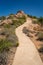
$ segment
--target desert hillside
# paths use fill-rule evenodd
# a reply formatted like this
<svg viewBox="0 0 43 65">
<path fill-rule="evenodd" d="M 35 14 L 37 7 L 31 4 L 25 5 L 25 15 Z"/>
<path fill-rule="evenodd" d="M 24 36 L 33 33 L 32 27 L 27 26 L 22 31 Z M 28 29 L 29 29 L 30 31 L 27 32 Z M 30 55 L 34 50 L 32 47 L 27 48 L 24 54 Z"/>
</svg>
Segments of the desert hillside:
<svg viewBox="0 0 43 65">
<path fill-rule="evenodd" d="M 18 11 L 16 14 L 12 14 L 12 13 L 8 16 L 5 17 L 5 16 L 0 17 L 0 65 L 11 65 L 13 61 L 14 58 L 13 57 L 15 56 L 16 50 L 19 45 L 18 37 L 16 36 L 15 29 L 25 23 L 27 18 L 30 18 L 32 22 L 31 24 L 26 26 L 26 28 L 24 25 L 22 32 L 23 30 L 23 32 L 26 36 L 30 38 L 35 45 L 37 49 L 42 60 L 43 62 L 43 17 L 39 18 L 38 18 L 35 16 L 28 15 L 26 14 L 22 11 Z M 31 49 L 31 48 L 30 47 L 30 49 Z"/>
<path fill-rule="evenodd" d="M 23 32 L 29 37 L 30 37 L 30 38 L 35 45 L 37 49 L 42 60 L 43 62 L 43 17 L 37 18 L 38 17 L 29 16 L 28 14 L 28 17 L 31 17 L 32 21 L 32 23 L 26 27 L 23 28 Z"/>
<path fill-rule="evenodd" d="M 11 65 L 13 60 L 13 58 L 15 54 L 16 50 L 19 45 L 18 39 L 15 33 L 15 29 L 19 26 L 23 24 L 26 20 L 26 13 L 25 15 L 23 11 L 19 11 L 15 14 L 10 14 L 10 15 L 5 17 L 5 16 L 0 17 L 0 65 Z"/>
</svg>

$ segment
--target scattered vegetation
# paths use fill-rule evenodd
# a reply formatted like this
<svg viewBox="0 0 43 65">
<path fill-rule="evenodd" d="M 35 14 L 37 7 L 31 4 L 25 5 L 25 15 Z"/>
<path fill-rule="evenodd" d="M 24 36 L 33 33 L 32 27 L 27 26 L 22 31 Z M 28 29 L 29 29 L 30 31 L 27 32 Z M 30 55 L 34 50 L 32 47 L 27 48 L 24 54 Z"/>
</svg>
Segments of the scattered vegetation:
<svg viewBox="0 0 43 65">
<path fill-rule="evenodd" d="M 38 21 L 42 27 L 43 25 L 43 17 L 40 17 L 38 20 Z"/>
<path fill-rule="evenodd" d="M 0 40 L 0 51 L 1 53 L 4 49 L 6 49 L 4 50 L 9 49 L 9 47 L 15 46 L 16 47 L 19 45 L 18 40 L 16 36 L 14 30 L 15 32 L 15 28 L 19 26 L 25 22 L 26 21 L 26 17 L 25 16 L 19 17 L 18 16 L 18 20 L 14 20 L 14 18 L 13 20 L 14 16 L 11 16 L 14 14 L 9 14 L 11 15 L 7 18 L 12 19 L 12 24 L 3 24 L 2 27 L 4 27 L 4 31 L 1 31 L 0 35 L 2 35 L 6 37 L 6 39 L 4 40 Z M 6 18 L 4 16 L 0 18 L 1 20 L 5 20 Z"/>
<path fill-rule="evenodd" d="M 0 55 L 0 65 L 7 65 L 7 59 L 6 54 L 2 53 Z"/>
<path fill-rule="evenodd" d="M 38 35 L 38 40 L 43 41 L 43 32 L 38 32 L 37 37 Z"/>
<path fill-rule="evenodd" d="M 6 18 L 7 17 L 4 16 L 0 17 L 0 20 L 5 20 Z"/>
<path fill-rule="evenodd" d="M 6 17 L 3 16 L 2 17 L 0 17 L 0 19 L 2 21 L 3 24 L 0 23 L 0 28 L 3 29 L 0 31 L 0 36 L 2 36 L 2 39 L 0 38 L 0 65 L 7 65 L 6 63 L 7 63 L 7 60 L 6 57 L 8 57 L 5 54 L 7 54 L 7 52 L 9 52 L 9 51 L 12 47 L 16 47 L 16 48 L 18 47 L 19 43 L 18 43 L 18 39 L 15 33 L 15 29 L 26 21 L 26 17 L 24 16 L 16 18 L 17 20 L 14 20 L 14 15 L 12 14 L 9 15 L 9 17 L 6 18 Z M 8 20 L 8 23 L 3 23 L 3 20 L 5 20 L 6 21 L 6 19 Z M 9 23 L 9 20 L 8 19 L 10 19 L 12 21 L 12 23 Z M 4 53 L 4 56 L 3 53 Z M 4 37 L 5 37 L 5 38 Z M 4 39 L 3 38 L 4 38 Z"/>
<path fill-rule="evenodd" d="M 10 47 L 14 45 L 9 41 L 5 40 L 0 40 L 0 52 L 2 52 L 4 50 L 9 50 L 9 46 Z"/>
<path fill-rule="evenodd" d="M 32 22 L 33 24 L 37 24 L 40 23 L 36 20 L 33 20 Z"/>
<path fill-rule="evenodd" d="M 38 19 L 37 18 L 36 16 L 28 15 L 27 16 L 34 19 Z"/>
<path fill-rule="evenodd" d="M 32 15 L 26 15 L 31 18 L 32 18 Z"/>
<path fill-rule="evenodd" d="M 4 28 L 10 28 L 12 26 L 8 24 L 4 24 L 4 26 L 3 24 Z"/>
<path fill-rule="evenodd" d="M 26 20 L 26 18 L 24 17 L 18 17 L 18 20 L 12 20 L 12 25 L 16 26 L 15 27 L 15 28 L 23 24 Z"/>
<path fill-rule="evenodd" d="M 43 25 L 43 17 L 39 17 L 41 18 L 37 18 L 37 19 L 32 21 L 32 23 L 41 25 L 42 27 Z"/>
<path fill-rule="evenodd" d="M 30 37 L 34 37 L 29 33 L 32 33 L 32 31 L 27 29 L 25 26 L 23 29 L 23 33 L 27 34 L 26 35 L 26 36 Z"/>
<path fill-rule="evenodd" d="M 14 15 L 13 17 L 11 13 L 7 19 L 14 19 Z"/>
<path fill-rule="evenodd" d="M 23 33 L 27 34 L 25 35 L 27 36 L 31 38 L 31 39 L 34 43 L 37 49 L 38 50 L 42 60 L 43 62 L 43 17 L 38 18 L 34 16 L 28 15 L 26 15 L 32 19 L 32 23 L 28 28 L 24 27 L 23 29 Z M 31 28 L 31 26 L 32 26 L 32 27 Z"/>
<path fill-rule="evenodd" d="M 29 34 L 29 31 L 25 26 L 23 29 L 23 33 L 27 34 L 28 32 Z"/>
</svg>

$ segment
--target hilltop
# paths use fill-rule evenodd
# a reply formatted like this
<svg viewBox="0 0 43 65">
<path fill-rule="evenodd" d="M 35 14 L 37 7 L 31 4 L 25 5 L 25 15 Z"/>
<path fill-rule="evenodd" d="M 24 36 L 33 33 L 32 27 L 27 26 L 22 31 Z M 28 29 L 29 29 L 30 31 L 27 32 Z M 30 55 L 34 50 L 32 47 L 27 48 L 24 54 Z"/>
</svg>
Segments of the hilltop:
<svg viewBox="0 0 43 65">
<path fill-rule="evenodd" d="M 25 18 L 27 16 L 23 11 L 19 11 L 15 14 L 10 14 L 10 15 L 5 17 L 5 16 L 0 17 L 0 25 L 3 25 L 4 23 L 7 24 L 12 24 L 12 20 L 18 20 L 18 18 Z"/>
</svg>

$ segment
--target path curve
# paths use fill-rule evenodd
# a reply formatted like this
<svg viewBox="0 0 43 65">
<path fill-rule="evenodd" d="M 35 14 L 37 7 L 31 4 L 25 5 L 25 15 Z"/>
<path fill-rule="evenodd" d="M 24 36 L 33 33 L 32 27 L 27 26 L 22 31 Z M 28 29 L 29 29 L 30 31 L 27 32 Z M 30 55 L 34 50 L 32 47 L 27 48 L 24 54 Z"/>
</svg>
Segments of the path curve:
<svg viewBox="0 0 43 65">
<path fill-rule="evenodd" d="M 34 44 L 30 39 L 31 38 L 27 37 L 23 32 L 22 33 L 23 27 L 30 25 L 28 24 L 31 24 L 32 21 L 29 17 L 27 20 L 27 22 L 26 22 L 22 25 L 17 28 L 16 29 L 16 34 L 18 38 L 19 42 L 19 47 L 18 47 L 15 55 L 14 60 L 12 65 L 43 65 L 40 57 L 36 48 Z"/>
</svg>

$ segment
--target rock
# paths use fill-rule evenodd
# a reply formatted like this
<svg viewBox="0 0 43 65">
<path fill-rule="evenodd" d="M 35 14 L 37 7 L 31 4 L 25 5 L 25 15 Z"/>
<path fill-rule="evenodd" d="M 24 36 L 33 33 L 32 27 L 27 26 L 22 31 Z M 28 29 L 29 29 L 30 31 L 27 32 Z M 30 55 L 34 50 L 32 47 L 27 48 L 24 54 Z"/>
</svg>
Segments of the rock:
<svg viewBox="0 0 43 65">
<path fill-rule="evenodd" d="M 16 17 L 20 17 L 25 16 L 26 18 L 27 15 L 22 11 L 18 11 L 16 15 Z"/>
</svg>

